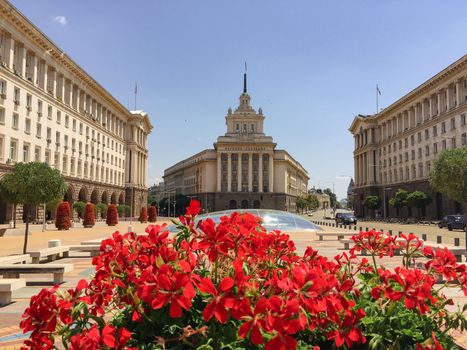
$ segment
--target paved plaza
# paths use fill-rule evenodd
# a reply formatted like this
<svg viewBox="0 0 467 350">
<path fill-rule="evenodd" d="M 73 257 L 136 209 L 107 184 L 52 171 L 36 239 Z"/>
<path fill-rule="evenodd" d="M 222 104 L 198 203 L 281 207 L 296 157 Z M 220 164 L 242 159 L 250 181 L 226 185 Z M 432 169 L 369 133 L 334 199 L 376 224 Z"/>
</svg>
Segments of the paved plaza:
<svg viewBox="0 0 467 350">
<path fill-rule="evenodd" d="M 24 338 L 19 327 L 22 313 L 28 305 L 30 297 L 38 293 L 42 288 L 53 286 L 50 275 L 28 275 L 28 286 L 13 292 L 13 303 L 0 308 L 0 350 L 5 349 L 10 350 L 19 349 Z M 30 239 L 29 250 L 46 247 L 49 239 L 60 239 L 63 245 L 78 244 L 83 241 L 107 237 L 117 230 L 126 231 L 129 223 L 124 222 L 114 227 L 108 227 L 103 223 L 99 223 L 91 229 L 75 228 L 65 231 L 54 231 L 41 232 L 39 227 L 34 227 Z M 303 254 L 307 246 L 311 246 L 319 251 L 321 255 L 331 258 L 343 251 L 343 244 L 337 241 L 335 236 L 326 237 L 321 242 L 315 233 L 292 233 L 291 237 L 296 243 L 298 254 Z M 73 257 L 60 259 L 56 263 L 71 263 L 75 266 L 73 271 L 65 274 L 65 282 L 60 286 L 64 289 L 74 287 L 80 279 L 90 277 L 94 270 L 91 264 L 91 259 L 87 253 L 74 253 Z M 2 243 L 0 247 L 0 256 L 17 253 L 21 253 L 23 236 L 1 237 Z M 452 297 L 456 304 L 464 305 L 467 299 L 454 288 L 448 288 L 445 294 Z M 380 259 L 380 263 L 388 267 L 394 267 L 400 264 L 401 259 L 397 257 L 390 259 L 386 258 Z M 467 347 L 467 334 L 456 334 L 457 341 Z M 134 230 L 139 233 L 143 232 L 148 224 L 133 223 Z M 342 229 L 324 227 L 324 232 L 349 232 Z M 165 219 L 158 221 L 158 225 L 169 221 Z"/>
</svg>

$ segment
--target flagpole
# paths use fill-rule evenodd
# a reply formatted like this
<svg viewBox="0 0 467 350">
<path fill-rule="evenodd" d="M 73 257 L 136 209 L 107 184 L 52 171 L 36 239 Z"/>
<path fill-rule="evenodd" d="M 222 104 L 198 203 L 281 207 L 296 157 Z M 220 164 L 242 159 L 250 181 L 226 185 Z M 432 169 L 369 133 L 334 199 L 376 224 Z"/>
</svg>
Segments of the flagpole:
<svg viewBox="0 0 467 350">
<path fill-rule="evenodd" d="M 134 105 L 134 110 L 136 110 L 137 102 L 137 82 L 135 82 L 135 90 L 134 94 L 135 92 Z"/>
<path fill-rule="evenodd" d="M 376 114 L 378 114 L 379 110 L 379 95 L 378 97 L 379 93 L 378 84 L 376 84 Z"/>
</svg>

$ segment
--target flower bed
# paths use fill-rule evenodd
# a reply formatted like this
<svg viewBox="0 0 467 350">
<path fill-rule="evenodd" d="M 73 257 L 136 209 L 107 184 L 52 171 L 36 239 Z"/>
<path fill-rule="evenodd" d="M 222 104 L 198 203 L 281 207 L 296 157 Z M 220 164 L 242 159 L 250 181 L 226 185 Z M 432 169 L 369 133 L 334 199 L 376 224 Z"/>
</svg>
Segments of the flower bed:
<svg viewBox="0 0 467 350">
<path fill-rule="evenodd" d="M 114 233 L 112 237 L 102 242 L 100 255 L 92 260 L 97 272 L 90 282 L 80 281 L 75 289 L 60 291 L 55 287 L 49 290 L 45 289 L 31 299 L 30 307 L 25 311 L 21 325 L 24 332 L 33 331 L 25 344 L 35 349 L 50 349 L 59 337 L 67 349 L 84 349 L 321 349 L 341 348 L 366 349 L 453 349 L 454 345 L 448 331 L 454 328 L 466 330 L 467 322 L 461 311 L 451 314 L 445 307 L 453 302 L 442 295 L 442 290 L 446 285 L 435 285 L 436 275 L 441 274 L 447 282 L 455 282 L 467 294 L 467 277 L 465 265 L 459 265 L 449 251 L 423 249 L 417 237 L 408 234 L 401 243 L 393 237 L 376 232 L 362 232 L 354 237 L 355 245 L 353 250 L 328 260 L 309 246 L 303 256 L 295 254 L 295 246 L 288 236 L 277 231 L 267 232 L 260 224 L 259 219 L 249 214 L 236 214 L 222 218 L 218 225 L 208 218 L 194 227 L 194 219 L 200 210 L 199 202 L 192 201 L 185 216 L 180 217 L 179 233 L 171 238 L 163 225 L 148 226 L 146 235 Z M 404 264 L 391 271 L 378 265 L 375 256 L 391 256 L 399 245 L 403 245 Z M 424 255 L 429 257 L 422 269 L 412 267 L 413 259 Z M 361 248 L 373 255 L 371 261 L 357 258 L 356 254 Z"/>
</svg>

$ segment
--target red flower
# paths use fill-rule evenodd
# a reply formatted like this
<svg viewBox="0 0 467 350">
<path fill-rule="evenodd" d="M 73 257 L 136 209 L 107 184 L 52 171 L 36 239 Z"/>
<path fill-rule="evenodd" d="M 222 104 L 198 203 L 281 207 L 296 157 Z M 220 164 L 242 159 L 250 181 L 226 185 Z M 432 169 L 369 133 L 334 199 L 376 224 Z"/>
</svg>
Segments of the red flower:
<svg viewBox="0 0 467 350">
<path fill-rule="evenodd" d="M 196 293 L 189 278 L 186 274 L 175 272 L 170 276 L 166 273 L 170 272 L 166 264 L 165 268 L 161 268 L 157 277 L 158 289 L 155 297 L 152 302 L 152 306 L 154 309 L 158 309 L 170 303 L 170 317 L 177 318 L 182 316 L 182 309 L 189 310 L 192 304 L 191 300 L 192 300 Z"/>
<path fill-rule="evenodd" d="M 358 326 L 360 319 L 364 317 L 366 313 L 361 309 L 359 309 L 354 312 L 348 311 L 343 321 L 339 326 L 339 329 L 333 331 L 328 334 L 328 340 L 335 339 L 335 345 L 339 348 L 345 343 L 350 349 L 354 343 L 360 344 L 358 343 L 364 344 L 366 340 Z"/>
<path fill-rule="evenodd" d="M 434 332 L 432 332 L 432 336 L 431 339 L 429 339 L 422 344 L 417 344 L 416 346 L 416 350 L 443 350 L 443 347 L 439 342 L 436 337 Z"/>
<path fill-rule="evenodd" d="M 201 207 L 200 202 L 196 200 L 191 200 L 189 205 L 190 206 L 186 207 L 186 212 L 185 216 L 187 216 L 193 218 L 197 216 L 200 212 L 202 208 Z"/>
<path fill-rule="evenodd" d="M 244 323 L 239 327 L 238 334 L 240 338 L 246 338 L 250 333 L 250 339 L 253 344 L 258 345 L 263 343 L 264 339 L 261 330 L 265 325 L 263 315 L 267 308 L 269 304 L 268 300 L 264 297 L 259 299 L 253 310 L 248 299 L 244 299 L 239 306 L 237 313 L 237 317 L 244 320 L 248 321 Z"/>
<path fill-rule="evenodd" d="M 205 308 L 203 312 L 203 317 L 205 321 L 209 321 L 212 317 L 214 315 L 217 320 L 222 323 L 226 323 L 228 316 L 227 310 L 231 309 L 235 303 L 235 299 L 231 295 L 231 290 L 234 285 L 234 281 L 231 277 L 227 277 L 223 278 L 219 284 L 218 289 L 216 289 L 212 282 L 209 278 L 203 278 L 200 283 L 198 287 L 200 291 L 206 293 L 210 294 L 215 297 L 211 301 Z"/>
</svg>

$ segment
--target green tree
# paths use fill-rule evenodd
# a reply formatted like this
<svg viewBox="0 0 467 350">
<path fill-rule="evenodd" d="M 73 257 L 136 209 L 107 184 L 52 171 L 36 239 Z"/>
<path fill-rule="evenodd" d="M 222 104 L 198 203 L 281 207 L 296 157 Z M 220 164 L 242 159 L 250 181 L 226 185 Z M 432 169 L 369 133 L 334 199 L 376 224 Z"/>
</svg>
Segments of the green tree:
<svg viewBox="0 0 467 350">
<path fill-rule="evenodd" d="M 447 149 L 440 153 L 440 154 L 436 160 L 433 168 L 428 177 L 430 183 L 434 190 L 444 194 L 451 199 L 463 204 L 466 215 L 467 213 L 467 146 L 457 148 Z M 466 246 L 467 244 L 467 226 L 466 228 Z"/>
<path fill-rule="evenodd" d="M 431 198 L 425 193 L 422 191 L 416 191 L 409 193 L 407 196 L 407 205 L 410 207 L 414 207 L 419 209 L 419 212 L 423 212 L 421 211 L 431 202 Z"/>
<path fill-rule="evenodd" d="M 127 216 L 131 215 L 130 214 L 131 207 L 128 205 L 122 204 L 117 206 L 117 210 L 120 217 Z"/>
<path fill-rule="evenodd" d="M 405 190 L 401 189 L 398 189 L 398 190 L 394 196 L 394 197 L 389 200 L 389 204 L 397 209 L 397 216 L 401 215 L 400 214 L 400 209 L 406 206 L 407 206 L 407 199 L 409 192 Z"/>
<path fill-rule="evenodd" d="M 364 200 L 363 205 L 367 208 L 374 211 L 375 210 L 380 207 L 381 203 L 380 197 L 371 195 L 369 196 L 367 196 Z"/>
<path fill-rule="evenodd" d="M 305 209 L 306 209 L 308 203 L 307 202 L 306 198 L 301 197 L 297 197 L 296 200 L 296 205 L 297 211 L 298 213 L 301 209 L 302 214 L 304 210 Z"/>
<path fill-rule="evenodd" d="M 337 200 L 336 194 L 332 192 L 333 191 L 329 188 L 327 188 L 322 192 L 329 195 L 330 199 L 330 204 L 331 208 L 335 208 Z"/>
<path fill-rule="evenodd" d="M 307 205 L 309 209 L 316 210 L 319 206 L 319 201 L 317 196 L 313 194 L 309 194 L 306 199 L 307 201 Z"/>
<path fill-rule="evenodd" d="M 107 211 L 108 207 L 107 204 L 103 203 L 99 203 L 94 206 L 94 209 L 96 217 L 98 212 L 100 213 L 100 218 L 106 218 Z"/>
<path fill-rule="evenodd" d="M 86 202 L 80 201 L 73 203 L 73 209 L 77 211 L 78 217 L 82 218 L 82 213 L 83 213 L 86 206 Z"/>
<path fill-rule="evenodd" d="M 62 198 L 66 191 L 66 184 L 62 176 L 58 170 L 51 168 L 47 163 L 30 162 L 32 163 L 16 163 L 11 174 L 11 180 L 5 182 L 8 191 L 12 193 L 16 193 L 18 202 L 24 205 L 23 211 L 26 219 L 26 225 L 23 249 L 23 254 L 26 254 L 27 250 L 30 214 L 30 207 L 50 202 L 58 198 Z"/>
<path fill-rule="evenodd" d="M 0 197 L 3 198 L 7 202 L 13 205 L 13 213 L 12 217 L 13 217 L 14 228 L 16 228 L 16 213 L 17 205 L 20 204 L 19 199 L 19 194 L 15 191 L 13 186 L 14 178 L 12 173 L 9 173 L 4 176 L 0 182 Z"/>
</svg>

